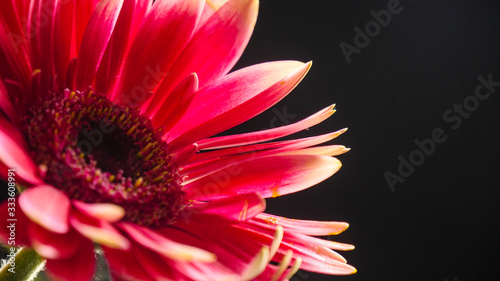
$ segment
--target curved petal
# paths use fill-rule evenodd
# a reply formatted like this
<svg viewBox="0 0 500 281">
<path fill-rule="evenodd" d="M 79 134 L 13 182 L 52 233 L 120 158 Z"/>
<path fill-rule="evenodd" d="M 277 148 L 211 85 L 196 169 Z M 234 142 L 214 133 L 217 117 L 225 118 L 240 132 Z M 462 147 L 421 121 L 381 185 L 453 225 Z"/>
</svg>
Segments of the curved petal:
<svg viewBox="0 0 500 281">
<path fill-rule="evenodd" d="M 49 185 L 41 185 L 35 187 L 29 188 L 22 193 L 19 198 L 19 203 L 22 210 L 32 221 L 53 232 L 62 234 L 67 233 L 69 229 L 68 218 L 70 207 L 70 202 L 68 197 L 61 191 Z"/>
<path fill-rule="evenodd" d="M 215 256 L 208 252 L 188 245 L 184 245 L 170 240 L 156 232 L 147 228 L 127 223 L 121 223 L 118 225 L 138 243 L 147 248 L 163 255 L 168 258 L 180 261 L 196 261 L 210 262 L 215 260 Z"/>
<path fill-rule="evenodd" d="M 322 122 L 335 113 L 334 106 L 336 105 L 332 105 L 298 122 L 288 125 L 270 129 L 242 134 L 217 137 L 205 139 L 198 142 L 199 150 L 208 149 L 217 149 L 238 146 L 240 146 L 268 141 L 290 135 L 297 132 L 307 129 Z"/>
<path fill-rule="evenodd" d="M 230 0 L 219 9 L 201 26 L 176 60 L 171 69 L 168 78 L 161 85 L 158 91 L 160 94 L 154 96 L 146 112 L 149 115 L 155 112 L 172 90 L 174 86 L 190 73 L 194 72 L 198 74 L 201 87 L 214 80 L 228 73 L 240 57 L 248 42 L 253 31 L 257 17 L 258 9 L 258 0 Z"/>
<path fill-rule="evenodd" d="M 154 3 L 137 34 L 135 39 L 125 60 L 122 73 L 115 92 L 114 101 L 120 103 L 132 106 L 142 104 L 146 102 L 147 94 L 155 89 L 167 74 L 172 64 L 190 39 L 200 15 L 203 4 L 201 0 L 172 0 L 170 1 L 158 1 Z"/>
<path fill-rule="evenodd" d="M 183 117 L 169 133 L 167 137 L 172 138 L 171 145 L 173 151 L 196 141 L 213 135 L 235 126 L 259 114 L 286 96 L 302 79 L 310 68 L 311 63 L 304 63 L 293 61 L 280 61 L 256 65 L 239 70 L 211 83 L 197 92 L 189 108 Z"/>
<path fill-rule="evenodd" d="M 0 110 L 11 120 L 16 120 L 17 122 L 17 115 L 12 98 L 7 91 L 1 78 L 0 80 Z"/>
<path fill-rule="evenodd" d="M 262 225 L 281 225 L 284 229 L 286 231 L 308 235 L 318 236 L 331 235 L 335 235 L 340 233 L 346 230 L 349 226 L 349 224 L 345 222 L 323 221 L 303 220 L 293 219 L 289 219 L 282 217 L 274 215 L 266 214 L 259 214 L 252 220 Z"/>
<path fill-rule="evenodd" d="M 100 63 L 112 34 L 123 4 L 123 0 L 101 0 L 98 4 L 87 26 L 82 39 L 82 42 L 78 57 L 76 77 L 77 77 L 76 86 L 77 90 L 83 90 L 92 85 Z"/>
<path fill-rule="evenodd" d="M 110 266 L 111 272 L 115 273 L 125 280 L 140 280 L 149 281 L 154 279 L 149 276 L 141 265 L 138 261 L 136 255 L 131 252 L 133 251 L 126 251 L 118 250 L 111 248 L 103 246 L 104 254 Z M 133 244 L 132 247 L 136 247 Z"/>
<path fill-rule="evenodd" d="M 173 91 L 163 102 L 155 113 L 151 118 L 152 125 L 155 127 L 163 127 L 165 131 L 167 131 L 176 124 L 185 112 L 190 104 L 198 87 L 198 77 L 196 73 L 189 75 L 176 86 Z"/>
<path fill-rule="evenodd" d="M 111 248 L 126 250 L 130 248 L 130 242 L 115 229 L 112 225 L 105 221 L 94 218 L 88 217 L 78 211 L 73 211 L 69 219 L 72 226 L 80 233 L 84 236 L 93 241 L 99 244 L 104 245 Z"/>
<path fill-rule="evenodd" d="M 264 198 L 275 197 L 299 191 L 316 184 L 328 178 L 340 169 L 341 165 L 340 161 L 334 158 L 326 156 L 308 155 L 300 155 L 278 156 L 280 155 L 260 158 L 229 166 L 216 172 L 203 177 L 185 186 L 186 196 L 191 199 L 202 200 L 206 200 L 220 198 L 253 192 L 256 192 Z"/>
<path fill-rule="evenodd" d="M 94 273 L 95 264 L 95 260 L 94 247 L 90 240 L 83 239 L 79 245 L 79 249 L 77 253 L 69 258 L 65 259 L 47 259 L 46 265 L 46 269 L 58 279 L 62 280 L 81 281 L 87 281 L 91 279 Z"/>
</svg>

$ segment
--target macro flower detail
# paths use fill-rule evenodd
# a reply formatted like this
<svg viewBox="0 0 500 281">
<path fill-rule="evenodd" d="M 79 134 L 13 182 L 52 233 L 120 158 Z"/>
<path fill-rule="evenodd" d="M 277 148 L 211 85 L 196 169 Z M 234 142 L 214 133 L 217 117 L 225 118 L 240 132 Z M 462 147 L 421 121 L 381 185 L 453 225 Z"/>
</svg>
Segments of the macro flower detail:
<svg viewBox="0 0 500 281">
<path fill-rule="evenodd" d="M 102 252 L 115 280 L 288 280 L 300 269 L 339 276 L 356 272 L 336 250 L 352 250 L 354 246 L 315 237 L 338 234 L 349 226 L 344 222 L 289 219 L 264 213 L 265 199 L 297 192 L 312 186 L 328 178 L 340 169 L 342 163 L 334 157 L 350 150 L 341 145 L 322 145 L 343 133 L 345 129 L 322 135 L 299 139 L 279 140 L 320 123 L 335 113 L 334 106 L 329 106 L 296 123 L 260 131 L 231 135 L 221 133 L 254 117 L 280 101 L 304 78 L 312 64 L 293 61 L 279 61 L 263 63 L 230 72 L 248 43 L 257 18 L 258 0 L 156 0 L 7 0 L 0 3 L 0 177 L 5 181 L 15 176 L 19 192 L 0 205 L 0 242 L 32 249 L 45 260 L 46 271 L 57 280 L 90 280 L 94 274 L 96 249 Z M 15 216 L 15 238 L 5 225 Z"/>
</svg>

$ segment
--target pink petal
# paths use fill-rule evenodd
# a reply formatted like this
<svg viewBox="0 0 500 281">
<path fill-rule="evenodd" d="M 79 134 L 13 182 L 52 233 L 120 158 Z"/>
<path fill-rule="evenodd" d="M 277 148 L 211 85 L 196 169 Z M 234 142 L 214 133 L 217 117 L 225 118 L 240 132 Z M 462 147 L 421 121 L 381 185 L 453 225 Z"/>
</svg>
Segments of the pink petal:
<svg viewBox="0 0 500 281">
<path fill-rule="evenodd" d="M 148 9 L 152 4 L 152 0 L 133 0 L 129 1 L 125 1 L 122 8 L 112 35 L 98 70 L 96 80 L 96 91 L 102 93 L 107 93 L 110 98 L 114 92 L 114 88 L 117 78 L 119 77 L 124 58 L 129 50 L 131 44 L 146 14 Z"/>
<path fill-rule="evenodd" d="M 109 222 L 113 223 L 118 221 L 123 218 L 125 214 L 125 210 L 120 206 L 114 204 L 106 203 L 85 203 L 77 200 L 73 200 L 73 205 L 81 212 L 89 216 Z"/>
<path fill-rule="evenodd" d="M 252 221 L 254 221 L 261 225 L 279 225 L 283 226 L 284 230 L 290 232 L 316 236 L 333 235 L 339 234 L 348 228 L 349 224 L 345 222 L 323 221 L 303 220 L 293 219 L 289 219 L 282 217 L 274 215 L 266 214 L 260 214 Z"/>
<path fill-rule="evenodd" d="M 216 220 L 211 217 L 219 217 L 222 219 L 228 219 L 238 221 L 245 221 L 248 219 L 252 218 L 261 213 L 265 210 L 266 202 L 262 197 L 255 193 L 250 193 L 230 197 L 204 203 L 196 204 L 192 207 L 186 209 L 179 217 L 181 220 L 188 222 L 192 219 L 199 220 Z"/>
<path fill-rule="evenodd" d="M 46 258 L 53 259 L 64 259 L 74 255 L 78 251 L 83 240 L 79 234 L 72 229 L 67 234 L 60 234 L 49 231 L 35 223 L 31 223 L 28 230 L 28 234 L 31 242 L 31 246 L 37 251 L 37 253 Z"/>
<path fill-rule="evenodd" d="M 72 52 L 71 57 L 76 57 L 80 51 L 81 43 L 83 39 L 85 31 L 97 5 L 100 0 L 96 0 L 78 1 L 75 0 L 75 18 L 74 22 L 75 28 L 75 48 Z"/>
<path fill-rule="evenodd" d="M 68 197 L 61 191 L 49 185 L 42 185 L 26 189 L 19 197 L 19 204 L 25 214 L 33 221 L 50 231 L 61 234 L 67 233 L 69 229 L 68 216 L 70 209 L 70 202 Z"/>
<path fill-rule="evenodd" d="M 253 192 L 256 192 L 264 198 L 275 197 L 299 191 L 321 182 L 332 175 L 340 169 L 341 163 L 337 159 L 325 156 L 307 155 L 291 155 L 289 156 L 274 156 L 259 158 L 227 167 L 221 170 L 201 178 L 185 186 L 185 190 L 187 194 L 187 198 L 199 200 L 204 200 L 220 198 Z"/>
<path fill-rule="evenodd" d="M 197 73 L 200 81 L 200 87 L 228 73 L 240 57 L 248 42 L 252 33 L 257 18 L 258 6 L 258 1 L 252 0 L 231 0 L 215 12 L 198 30 L 185 48 L 176 60 L 171 69 L 168 77 L 161 85 L 158 91 L 160 94 L 155 95 L 152 100 L 147 111 L 148 115 L 156 111 L 162 103 L 172 90 L 174 86 L 190 73 L 194 72 Z"/>
<path fill-rule="evenodd" d="M 7 90 L 4 85 L 2 80 L 0 78 L 0 110 L 11 120 L 19 121 L 18 120 L 18 118 L 11 95 L 7 92 Z"/>
<path fill-rule="evenodd" d="M 280 127 L 259 131 L 235 135 L 224 136 L 205 139 L 198 142 L 199 150 L 208 149 L 224 148 L 229 147 L 240 146 L 267 141 L 283 137 L 309 128 L 322 122 L 335 113 L 334 104 L 298 122 L 288 125 Z"/>
<path fill-rule="evenodd" d="M 198 77 L 196 73 L 189 75 L 176 86 L 173 91 L 163 102 L 155 113 L 151 118 L 152 124 L 155 127 L 163 127 L 165 131 L 167 131 L 176 124 L 185 112 L 190 104 L 198 87 Z"/>
<path fill-rule="evenodd" d="M 104 254 L 110 266 L 111 271 L 125 280 L 142 280 L 146 281 L 153 280 L 144 270 L 144 269 L 139 263 L 135 255 L 130 251 L 126 251 L 118 250 L 110 248 L 103 246 Z"/>
<path fill-rule="evenodd" d="M 312 63 L 305 64 L 293 61 L 282 61 L 256 65 L 239 70 L 211 83 L 198 91 L 187 112 L 177 124 L 169 133 L 169 137 L 173 139 L 171 145 L 173 150 L 213 135 L 235 126 L 259 114 L 283 98 L 298 84 L 305 75 Z"/>
<path fill-rule="evenodd" d="M 110 39 L 123 4 L 123 0 L 101 0 L 98 4 L 88 24 L 82 39 L 81 47 L 78 55 L 76 88 L 79 90 L 83 90 L 92 85 L 94 78 L 109 41 Z"/>
<path fill-rule="evenodd" d="M 90 240 L 83 239 L 80 244 L 80 247 L 77 253 L 69 258 L 65 259 L 47 259 L 46 265 L 46 269 L 52 274 L 59 280 L 83 281 L 87 281 L 91 279 L 94 273 L 95 264 L 95 260 L 94 247 Z"/>
<path fill-rule="evenodd" d="M 13 37 L 13 33 L 4 24 L 0 24 L 0 62 L 2 62 L 2 68 L 0 68 L 0 73 L 3 79 L 11 79 L 15 81 L 18 81 L 25 86 L 29 80 L 29 77 L 32 71 L 30 66 L 30 62 L 28 61 L 27 50 L 23 49 L 25 42 L 22 37 L 18 36 Z M 18 34 L 24 35 L 24 33 L 15 33 Z"/>
<path fill-rule="evenodd" d="M 334 241 L 322 239 L 298 233 L 288 232 L 285 239 L 290 243 L 294 244 L 298 243 L 306 245 L 313 246 L 323 247 L 336 250 L 347 251 L 355 249 L 355 246 L 350 244 L 342 243 Z"/>
<path fill-rule="evenodd" d="M 32 69 L 41 71 L 41 78 L 39 88 L 39 93 L 41 97 L 47 95 L 49 91 L 50 85 L 53 80 L 52 48 L 52 40 L 53 25 L 55 13 L 54 9 L 56 0 L 48 0 L 44 1 L 38 0 L 30 1 L 28 22 L 27 27 L 27 34 L 29 35 L 30 61 Z"/>
<path fill-rule="evenodd" d="M 172 261 L 165 261 L 162 256 L 153 251 L 146 248 L 139 246 L 133 247 L 133 253 L 138 263 L 153 280 L 162 280 L 166 281 L 171 280 L 183 280 L 184 278 L 177 272 L 176 268 L 172 268 Z"/>
<path fill-rule="evenodd" d="M 155 90 L 159 84 L 167 74 L 172 64 L 190 39 L 200 15 L 204 3 L 200 0 L 173 0 L 169 1 L 158 1 L 154 3 L 152 8 L 149 12 L 136 36 L 129 53 L 124 63 L 123 71 L 117 86 L 114 98 L 115 102 L 126 104 L 131 106 L 135 105 L 139 105 L 146 102 L 146 93 Z"/>
<path fill-rule="evenodd" d="M 90 217 L 86 216 L 78 211 L 73 211 L 69 219 L 70 222 L 73 227 L 84 236 L 98 244 L 104 245 L 108 247 L 119 249 L 126 250 L 130 248 L 130 242 L 123 236 L 109 223 L 105 221 Z"/>
<path fill-rule="evenodd" d="M 8 199 L 1 203 L 0 204 L 0 242 L 4 244 L 9 244 L 10 246 L 9 241 L 15 241 L 10 243 L 15 243 L 16 246 L 22 246 L 31 245 L 28 236 L 28 227 L 31 222 L 21 210 L 18 203 L 10 199 Z M 13 206 L 8 203 L 15 203 L 15 210 L 9 209 Z M 13 230 L 15 234 L 15 238 L 10 238 L 12 233 L 11 230 Z M 16 229 L 9 228 L 7 226 L 14 226 Z M 9 197 L 13 194 L 10 194 L 5 191 Z M 18 197 L 12 197 L 17 201 Z"/>
<path fill-rule="evenodd" d="M 170 259 L 181 261 L 192 261 L 196 260 L 206 262 L 214 261 L 216 259 L 214 255 L 206 251 L 191 246 L 178 243 L 172 241 L 150 229 L 141 226 L 128 223 L 119 223 L 120 227 L 126 232 L 138 243 L 147 248 L 165 256 Z"/>
<path fill-rule="evenodd" d="M 196 169 L 200 169 L 204 166 L 209 166 L 206 168 L 214 169 L 218 162 L 221 165 L 228 165 L 225 163 L 234 163 L 240 158 L 249 158 L 245 153 L 253 153 L 254 158 L 272 155 L 288 155 L 297 154 L 326 155 L 343 151 L 344 147 L 317 147 L 306 150 L 305 148 L 327 142 L 337 137 L 347 130 L 343 129 L 335 132 L 313 137 L 276 142 L 274 142 L 237 147 L 200 153 L 191 158 L 188 163 L 182 163 L 184 167 L 182 173 L 190 174 L 194 167 Z M 200 164 L 196 163 L 198 162 L 203 162 Z"/>
<path fill-rule="evenodd" d="M 73 31 L 73 19 L 75 15 L 75 5 L 74 0 L 59 1 L 56 1 L 53 28 L 53 32 L 52 55 L 55 72 L 59 81 L 60 87 L 65 87 L 66 85 L 67 71 L 70 61 Z"/>
</svg>

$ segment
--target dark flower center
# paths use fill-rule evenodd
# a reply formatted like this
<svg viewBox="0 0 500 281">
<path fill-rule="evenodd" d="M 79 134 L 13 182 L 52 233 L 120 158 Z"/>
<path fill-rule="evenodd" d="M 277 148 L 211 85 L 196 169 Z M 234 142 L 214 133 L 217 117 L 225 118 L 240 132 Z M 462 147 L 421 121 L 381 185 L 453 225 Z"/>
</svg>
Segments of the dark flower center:
<svg viewBox="0 0 500 281">
<path fill-rule="evenodd" d="M 45 181 L 64 191 L 72 198 L 86 202 L 103 203 L 112 203 L 122 206 L 126 211 L 125 220 L 148 226 L 159 226 L 173 223 L 178 213 L 185 205 L 178 168 L 173 156 L 169 152 L 167 144 L 162 140 L 162 131 L 153 128 L 149 119 L 141 115 L 139 110 L 114 104 L 102 95 L 94 93 L 90 90 L 83 92 L 72 92 L 67 90 L 56 94 L 33 107 L 25 122 L 25 131 L 28 136 L 32 156 L 45 172 Z"/>
</svg>

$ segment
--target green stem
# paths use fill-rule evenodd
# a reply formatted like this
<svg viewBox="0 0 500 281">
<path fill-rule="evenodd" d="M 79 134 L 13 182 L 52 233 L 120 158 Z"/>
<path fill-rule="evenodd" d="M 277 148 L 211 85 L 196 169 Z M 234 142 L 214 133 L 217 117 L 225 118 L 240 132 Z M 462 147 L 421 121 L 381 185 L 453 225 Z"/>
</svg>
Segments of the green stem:
<svg viewBox="0 0 500 281">
<path fill-rule="evenodd" d="M 13 257 L 7 256 L 6 261 L 3 265 L 0 270 L 0 281 L 14 280 L 25 281 L 30 281 L 34 279 L 38 273 L 44 268 L 45 264 L 45 260 L 36 253 L 33 249 L 29 248 L 22 248 L 16 252 Z"/>
</svg>

